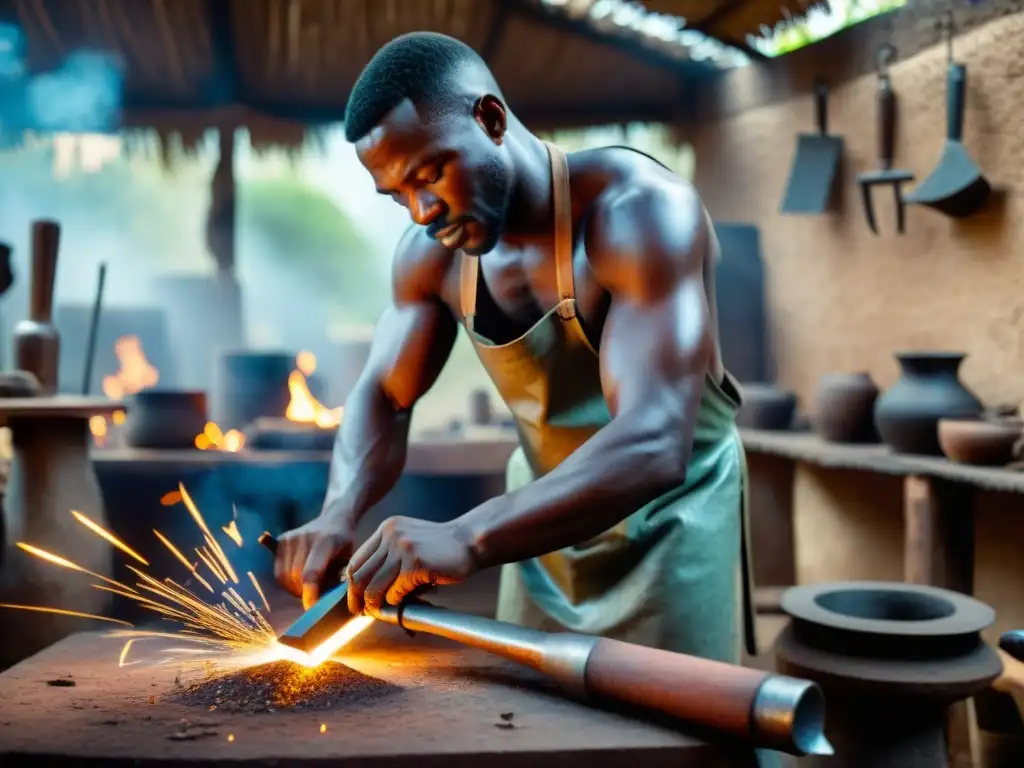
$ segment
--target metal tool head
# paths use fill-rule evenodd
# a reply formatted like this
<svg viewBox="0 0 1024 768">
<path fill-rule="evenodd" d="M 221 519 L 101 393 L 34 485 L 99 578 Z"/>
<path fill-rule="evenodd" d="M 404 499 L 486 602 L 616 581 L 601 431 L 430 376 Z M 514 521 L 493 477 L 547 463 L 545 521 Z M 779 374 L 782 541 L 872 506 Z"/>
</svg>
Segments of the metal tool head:
<svg viewBox="0 0 1024 768">
<path fill-rule="evenodd" d="M 278 636 L 278 642 L 307 653 L 311 652 L 336 633 L 352 616 L 348 609 L 347 594 L 347 580 L 325 594 L 309 609 L 302 614 L 291 626 Z"/>
<path fill-rule="evenodd" d="M 280 643 L 307 653 L 312 651 L 337 632 L 352 616 L 348 609 L 347 596 L 347 581 L 343 580 L 339 584 L 325 594 L 277 638 Z M 258 539 L 259 543 L 276 556 L 278 545 L 277 540 L 268 532 L 264 532 Z"/>
<path fill-rule="evenodd" d="M 858 175 L 858 181 L 861 191 L 866 220 L 872 232 L 877 235 L 879 233 L 873 207 L 872 188 L 876 186 L 891 186 L 893 190 L 896 215 L 897 232 L 901 234 L 905 231 L 905 203 L 902 191 L 902 184 L 913 181 L 915 175 L 908 170 L 888 169 L 868 172 Z"/>
</svg>

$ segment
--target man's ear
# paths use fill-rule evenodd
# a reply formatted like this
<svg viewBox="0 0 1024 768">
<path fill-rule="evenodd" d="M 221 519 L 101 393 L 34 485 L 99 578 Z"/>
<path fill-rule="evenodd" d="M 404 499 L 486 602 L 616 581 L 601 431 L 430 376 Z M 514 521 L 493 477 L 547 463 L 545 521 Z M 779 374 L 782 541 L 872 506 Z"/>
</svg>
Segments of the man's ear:
<svg viewBox="0 0 1024 768">
<path fill-rule="evenodd" d="M 507 110 L 503 102 L 496 96 L 489 94 L 478 99 L 474 106 L 474 117 L 478 123 L 495 144 L 501 144 L 507 129 Z"/>
</svg>

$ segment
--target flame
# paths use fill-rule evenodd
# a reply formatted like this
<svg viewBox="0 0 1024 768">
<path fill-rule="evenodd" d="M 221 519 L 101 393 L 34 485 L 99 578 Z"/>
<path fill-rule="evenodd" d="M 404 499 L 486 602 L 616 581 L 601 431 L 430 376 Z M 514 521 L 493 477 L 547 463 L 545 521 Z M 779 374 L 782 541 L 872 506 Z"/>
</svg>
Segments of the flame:
<svg viewBox="0 0 1024 768">
<path fill-rule="evenodd" d="M 125 567 L 138 579 L 134 588 L 86 569 L 62 556 L 22 542 L 15 543 L 21 550 L 54 565 L 82 573 L 111 585 L 91 584 L 94 588 L 132 600 L 141 607 L 181 626 L 177 631 L 159 631 L 134 628 L 130 622 L 56 607 L 0 603 L 1 608 L 56 614 L 105 621 L 129 627 L 112 631 L 108 636 L 126 639 L 118 658 L 119 667 L 137 664 L 144 660 L 127 661 L 129 652 L 137 640 L 173 640 L 174 646 L 160 649 L 163 654 L 181 654 L 191 658 L 182 664 L 209 665 L 214 659 L 230 670 L 280 660 L 289 660 L 306 667 L 315 667 L 327 662 L 375 621 L 366 615 L 351 619 L 326 641 L 308 654 L 278 643 L 274 631 L 252 599 L 247 601 L 230 583 L 241 584 L 223 549 L 213 536 L 203 516 L 182 484 L 177 491 L 165 495 L 162 501 L 182 501 L 206 544 L 195 550 L 200 559 L 193 564 L 171 540 L 155 529 L 154 534 L 185 568 L 192 578 L 202 584 L 213 594 L 218 594 L 198 569 L 204 566 L 225 588 L 219 592 L 220 603 L 207 602 L 185 586 L 170 578 L 159 579 L 126 562 Z M 148 563 L 116 536 L 80 513 L 71 513 L 88 531 L 147 567 Z M 256 576 L 250 571 L 247 575 L 255 593 L 269 612 L 270 606 Z M 157 664 L 179 663 L 175 655 L 150 662 Z M 196 647 L 180 647 L 183 642 Z"/>
<path fill-rule="evenodd" d="M 194 443 L 199 450 L 218 450 L 226 452 L 238 452 L 245 446 L 245 438 L 242 432 L 232 429 L 224 433 L 216 423 L 208 421 L 202 433 L 196 436 Z"/>
<path fill-rule="evenodd" d="M 115 343 L 114 350 L 120 365 L 119 371 L 102 379 L 102 391 L 111 400 L 121 400 L 126 396 L 154 386 L 159 382 L 159 371 L 149 363 L 143 351 L 141 342 L 137 336 L 130 335 L 119 338 Z"/>
<path fill-rule="evenodd" d="M 310 392 L 306 378 L 316 370 L 316 357 L 312 352 L 303 351 L 296 357 L 296 370 L 292 371 L 288 379 L 290 398 L 285 415 L 288 420 L 299 423 L 314 424 L 321 428 L 327 429 L 339 426 L 343 413 L 343 407 L 329 409 L 319 402 Z"/>
<path fill-rule="evenodd" d="M 115 342 L 114 351 L 119 363 L 119 370 L 102 378 L 102 391 L 107 398 L 119 401 L 125 397 L 156 385 L 159 380 L 159 371 L 150 364 L 144 353 L 140 339 L 136 335 L 122 336 Z M 102 447 L 106 444 L 109 431 L 107 421 L 104 416 L 94 416 L 89 419 L 89 427 L 97 446 Z M 124 411 L 118 410 L 113 413 L 111 420 L 115 426 L 123 424 L 126 416 Z"/>
<path fill-rule="evenodd" d="M 89 426 L 91 434 L 93 435 L 95 444 L 101 448 L 105 445 L 108 432 L 106 419 L 101 415 L 95 415 L 89 418 Z"/>
</svg>

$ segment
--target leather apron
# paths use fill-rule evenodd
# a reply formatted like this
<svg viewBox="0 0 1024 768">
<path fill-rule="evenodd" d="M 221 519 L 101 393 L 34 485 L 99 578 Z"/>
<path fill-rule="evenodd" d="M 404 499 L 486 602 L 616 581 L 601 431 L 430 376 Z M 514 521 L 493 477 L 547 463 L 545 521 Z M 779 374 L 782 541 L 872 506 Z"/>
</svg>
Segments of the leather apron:
<svg viewBox="0 0 1024 768">
<path fill-rule="evenodd" d="M 740 662 L 743 627 L 749 652 L 755 652 L 746 515 L 746 466 L 734 416 L 740 404 L 739 389 L 727 374 L 722 386 L 707 376 L 697 419 L 692 454 L 683 485 L 659 497 L 595 539 L 532 560 L 503 566 L 497 618 L 545 630 L 593 634 L 733 663 Z M 474 330 L 480 274 L 477 258 L 461 254 L 461 302 L 466 328 L 476 352 L 514 418 L 520 442 L 507 467 L 507 490 L 512 491 L 551 471 L 611 419 L 601 386 L 598 356 L 577 317 L 573 273 L 573 231 L 567 159 L 561 149 L 548 144 L 553 176 L 555 263 L 559 303 L 522 336 L 505 344 L 494 344 Z"/>
</svg>

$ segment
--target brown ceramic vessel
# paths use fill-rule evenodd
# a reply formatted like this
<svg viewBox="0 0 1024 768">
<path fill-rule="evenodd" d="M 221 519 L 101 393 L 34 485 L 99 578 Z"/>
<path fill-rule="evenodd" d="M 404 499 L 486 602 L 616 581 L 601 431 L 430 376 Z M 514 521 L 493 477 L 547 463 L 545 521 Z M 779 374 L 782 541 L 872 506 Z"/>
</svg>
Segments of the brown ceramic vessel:
<svg viewBox="0 0 1024 768">
<path fill-rule="evenodd" d="M 759 383 L 742 384 L 742 404 L 736 419 L 738 425 L 745 428 L 766 430 L 783 431 L 792 429 L 797 405 L 797 397 L 794 392 L 782 390 L 771 384 Z"/>
<path fill-rule="evenodd" d="M 826 440 L 839 443 L 861 443 L 878 442 L 879 438 L 874 423 L 874 405 L 880 391 L 867 372 L 852 373 L 829 373 L 821 378 L 818 389 L 816 427 L 820 435 Z"/>
<path fill-rule="evenodd" d="M 1000 466 L 1010 463 L 1013 459 L 1014 446 L 1024 433 L 1024 420 L 1017 418 L 1003 418 L 1001 419 L 941 419 L 938 423 L 938 440 L 943 452 L 947 458 L 960 463 L 977 465 Z"/>
</svg>

